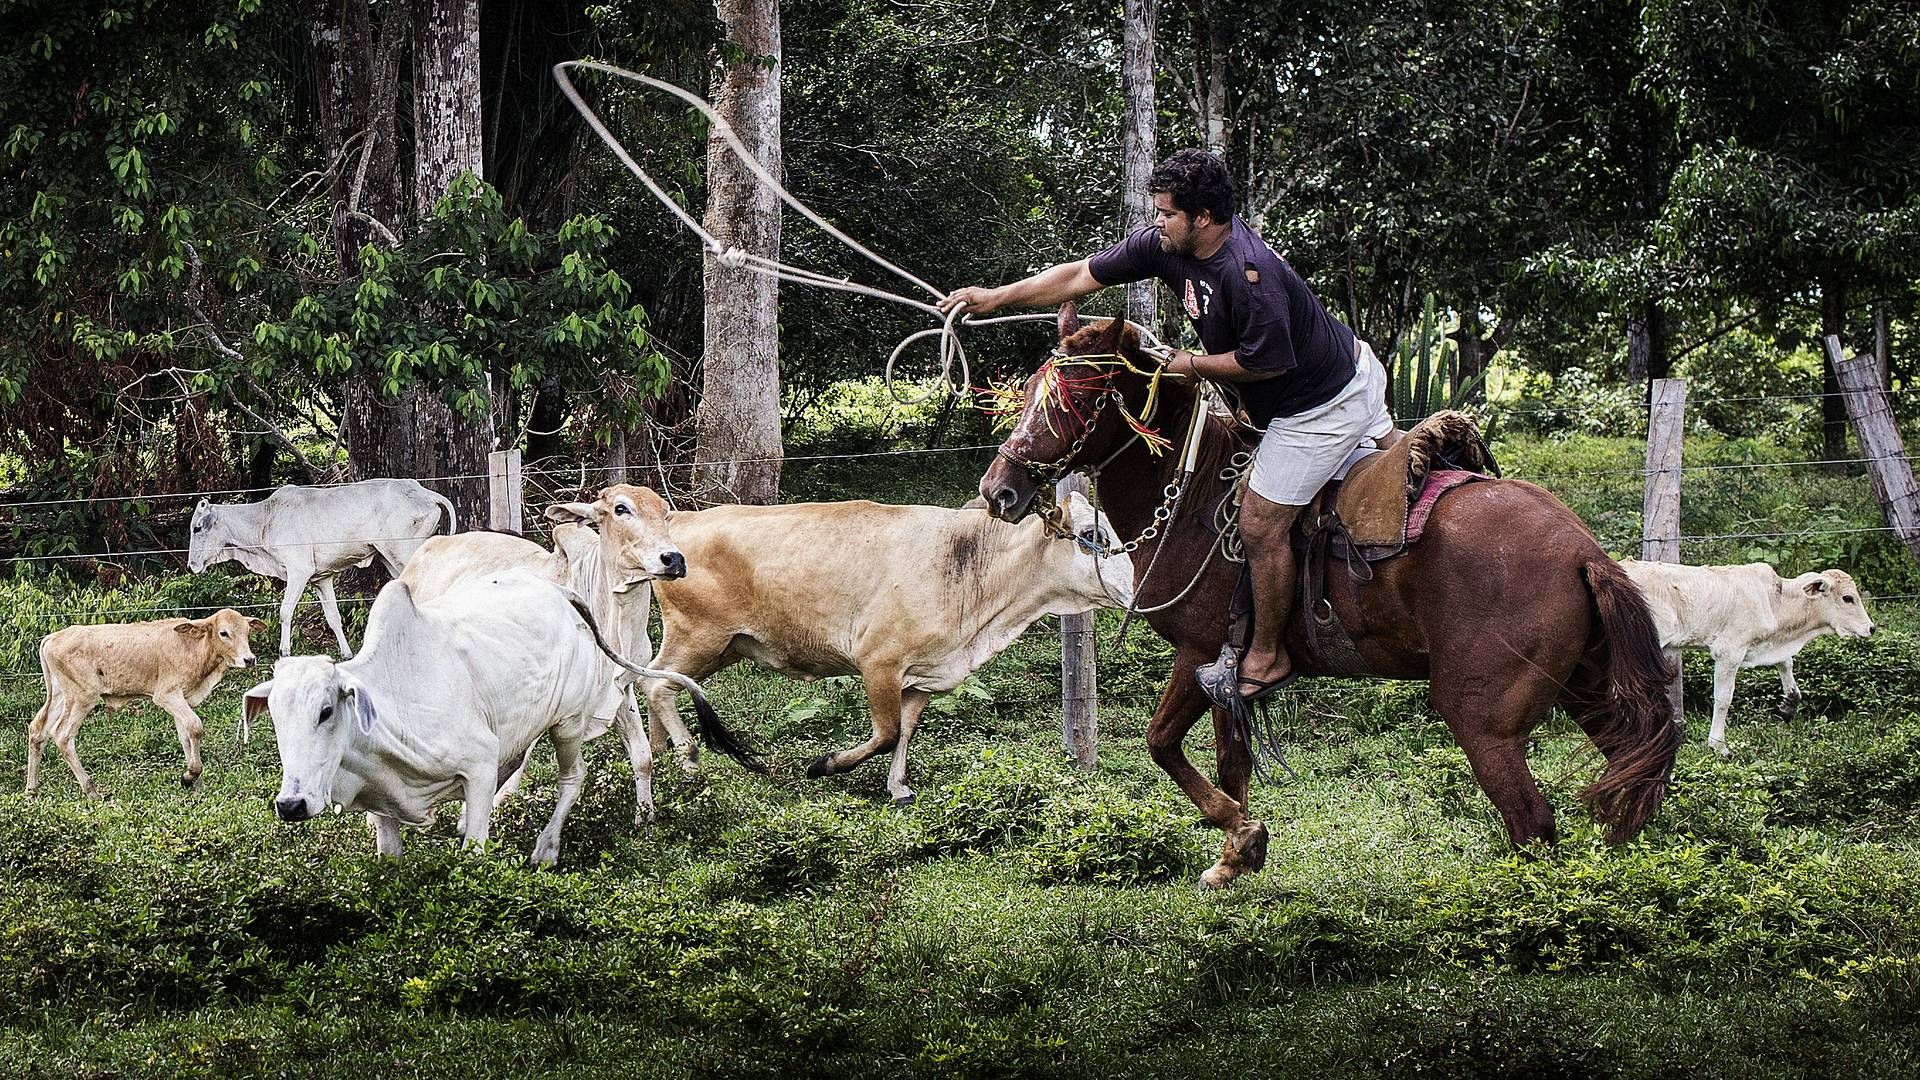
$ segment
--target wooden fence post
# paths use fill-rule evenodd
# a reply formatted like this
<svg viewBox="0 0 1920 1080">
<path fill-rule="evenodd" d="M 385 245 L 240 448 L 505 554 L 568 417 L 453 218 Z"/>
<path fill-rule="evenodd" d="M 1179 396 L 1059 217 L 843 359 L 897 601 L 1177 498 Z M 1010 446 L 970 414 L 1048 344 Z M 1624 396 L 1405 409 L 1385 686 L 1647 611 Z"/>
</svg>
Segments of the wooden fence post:
<svg viewBox="0 0 1920 1080">
<path fill-rule="evenodd" d="M 1681 562 L 1680 506 L 1686 393 L 1686 379 L 1659 379 L 1652 382 L 1643 502 L 1642 561 Z M 1684 719 L 1683 681 L 1678 672 L 1668 691 L 1676 723 Z"/>
<path fill-rule="evenodd" d="M 522 456 L 519 448 L 492 452 L 488 456 L 489 528 L 520 534 L 523 530 L 523 516 Z"/>
<path fill-rule="evenodd" d="M 1869 353 L 1846 358 L 1838 335 L 1826 335 L 1825 344 L 1843 394 L 1843 401 L 1859 442 L 1886 521 L 1916 560 L 1920 560 L 1920 490 L 1916 489 L 1914 474 L 1892 414 L 1888 390 L 1879 378 L 1880 368 L 1877 358 Z"/>
<path fill-rule="evenodd" d="M 613 432 L 606 456 L 607 466 L 605 485 L 624 484 L 628 481 L 627 451 L 627 433 L 623 426 Z"/>
<path fill-rule="evenodd" d="M 1094 614 L 1087 613 L 1061 617 L 1061 641 L 1062 735 L 1064 748 L 1077 768 L 1090 773 L 1097 768 L 1098 728 Z M 1058 482 L 1056 496 L 1064 504 L 1070 492 L 1086 493 L 1086 479 L 1076 474 Z"/>
</svg>

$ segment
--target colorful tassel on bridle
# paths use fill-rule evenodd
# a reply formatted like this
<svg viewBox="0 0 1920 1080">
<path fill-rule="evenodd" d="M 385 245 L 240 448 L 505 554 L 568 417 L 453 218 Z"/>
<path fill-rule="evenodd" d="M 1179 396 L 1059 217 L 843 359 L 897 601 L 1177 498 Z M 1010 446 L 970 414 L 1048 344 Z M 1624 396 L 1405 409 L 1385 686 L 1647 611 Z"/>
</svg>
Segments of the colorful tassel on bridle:
<svg viewBox="0 0 1920 1080">
<path fill-rule="evenodd" d="M 1111 395 L 1124 422 L 1146 445 L 1155 456 L 1171 448 L 1171 441 L 1149 424 L 1156 411 L 1163 368 L 1142 369 L 1122 354 L 1065 354 L 1056 351 L 1040 370 L 1039 396 L 1049 431 L 1056 436 L 1071 437 L 1055 426 L 1056 414 L 1075 425 L 1075 434 L 1093 420 L 1082 412 L 1076 397 L 1090 388 Z M 980 408 L 994 418 L 994 431 L 1001 431 L 1015 423 L 1027 405 L 1025 386 L 1002 380 L 974 390 L 984 403 Z M 1149 378 L 1147 401 L 1139 417 L 1130 412 L 1111 383 L 1116 367 Z M 1070 376 L 1064 373 L 1064 368 L 1091 368 L 1092 374 Z"/>
</svg>

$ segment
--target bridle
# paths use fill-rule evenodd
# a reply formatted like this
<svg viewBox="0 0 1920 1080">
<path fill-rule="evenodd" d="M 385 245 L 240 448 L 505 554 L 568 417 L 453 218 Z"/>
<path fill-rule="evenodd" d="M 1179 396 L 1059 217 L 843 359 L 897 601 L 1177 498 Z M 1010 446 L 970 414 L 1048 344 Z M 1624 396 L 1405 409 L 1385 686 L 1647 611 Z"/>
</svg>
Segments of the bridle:
<svg viewBox="0 0 1920 1080">
<path fill-rule="evenodd" d="M 1112 370 L 1102 377 L 1105 381 L 1091 405 L 1091 413 L 1084 418 L 1076 417 L 1081 428 L 1061 456 L 1051 461 L 1037 462 L 1014 453 L 1003 444 L 996 452 L 998 456 L 1018 467 L 1039 487 L 1047 487 L 1064 478 L 1097 429 L 1103 413 L 1111 405 L 1115 406 L 1131 430 L 1131 436 L 1123 440 L 1118 448 L 1087 472 L 1094 477 L 1136 441 L 1145 441 L 1151 452 L 1157 454 L 1170 444 L 1150 426 L 1158 412 L 1161 381 L 1167 371 L 1163 364 L 1144 370 L 1122 353 L 1070 354 L 1056 347 L 1047 363 L 1056 371 L 1065 366 L 1094 366 L 1124 369 L 1149 379 L 1147 399 L 1137 417 L 1127 410 L 1123 393 L 1111 384 Z M 1051 409 L 1052 405 L 1042 400 L 1041 405 Z"/>
</svg>

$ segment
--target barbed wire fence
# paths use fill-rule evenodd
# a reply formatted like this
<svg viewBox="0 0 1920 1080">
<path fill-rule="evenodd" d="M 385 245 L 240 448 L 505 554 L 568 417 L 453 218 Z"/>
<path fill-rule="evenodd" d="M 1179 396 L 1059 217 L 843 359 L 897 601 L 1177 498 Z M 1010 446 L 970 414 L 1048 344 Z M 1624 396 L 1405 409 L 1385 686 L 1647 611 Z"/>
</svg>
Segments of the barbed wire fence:
<svg viewBox="0 0 1920 1080">
<path fill-rule="evenodd" d="M 622 480 L 647 483 L 686 501 L 689 484 L 674 481 L 674 476 L 689 476 L 704 463 L 688 462 L 603 465 L 545 458 L 518 469 L 525 535 L 545 544 L 552 532 L 540 510 L 551 504 L 588 499 L 601 485 Z M 11 616 L 17 632 L 27 632 L 26 621 L 47 626 L 41 633 L 79 622 L 204 615 L 228 606 L 236 610 L 278 612 L 278 601 L 216 605 L 152 605 L 17 612 Z M 1698 483 L 1736 475 L 1771 476 L 1870 464 L 1880 459 L 1857 457 L 1842 459 L 1804 459 L 1680 465 L 1667 470 Z M 1752 540 L 1817 540 L 1847 536 L 1882 536 L 1897 531 L 1891 526 L 1822 527 L 1817 523 L 1801 529 L 1761 528 L 1715 533 L 1678 533 L 1668 538 L 1694 548 Z M 896 449 L 731 460 L 706 464 L 737 465 L 779 460 L 785 466 L 809 467 L 863 460 L 936 459 L 959 454 L 985 455 L 998 444 L 981 443 L 947 447 Z M 258 488 L 223 489 L 0 501 L 0 512 L 94 505 L 102 502 L 137 503 L 222 499 L 259 492 Z M 188 554 L 185 548 L 158 547 L 0 557 L 0 570 L 81 562 L 114 563 L 141 559 L 176 559 Z M 1650 470 L 1646 463 L 1594 469 L 1507 473 L 1508 477 L 1552 485 L 1578 481 L 1646 479 Z M 1320 686 L 1294 687 L 1282 692 L 1292 698 L 1328 702 L 1378 692 L 1375 686 Z M 1690 404 L 1817 400 L 1830 394 L 1748 395 L 1704 399 Z M 1597 533 L 1601 545 L 1620 552 L 1647 539 L 1642 531 Z M 1871 595 L 1875 603 L 1920 601 L 1920 590 Z M 426 484 L 496 477 L 491 472 L 417 478 Z M 0 671 L 0 683 L 40 678 L 36 670 Z M 370 606 L 371 596 L 340 596 L 342 608 Z M 1031 702 L 995 701 L 996 705 L 1042 704 L 1051 698 L 1035 697 Z M 316 609 L 318 600 L 302 599 L 295 611 Z M 1621 401 L 1618 407 L 1645 410 L 1643 402 Z M 1887 669 L 1887 674 L 1920 670 L 1914 666 Z M 1567 411 L 1553 406 L 1532 411 L 1559 414 Z M 1899 461 L 1910 464 L 1917 456 L 1900 454 Z M 1505 407 L 1506 414 L 1525 412 L 1524 408 Z M 343 486 L 345 481 L 310 486 Z"/>
</svg>

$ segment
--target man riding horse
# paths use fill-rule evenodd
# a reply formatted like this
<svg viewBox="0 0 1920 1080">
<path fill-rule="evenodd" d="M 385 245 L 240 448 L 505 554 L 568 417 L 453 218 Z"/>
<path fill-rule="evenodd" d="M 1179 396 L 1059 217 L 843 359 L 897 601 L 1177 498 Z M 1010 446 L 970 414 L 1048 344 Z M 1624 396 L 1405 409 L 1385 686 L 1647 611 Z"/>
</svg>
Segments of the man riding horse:
<svg viewBox="0 0 1920 1080">
<path fill-rule="evenodd" d="M 1234 385 L 1251 424 L 1263 429 L 1239 511 L 1239 527 L 1251 568 L 1255 626 L 1244 658 L 1237 658 L 1231 639 L 1215 662 L 1197 669 L 1195 679 L 1211 701 L 1224 708 L 1260 700 L 1291 681 L 1295 670 L 1282 642 L 1294 599 L 1296 560 L 1288 535 L 1304 508 L 1359 446 L 1387 442 L 1394 432 L 1385 399 L 1386 372 L 1370 347 L 1330 313 L 1300 276 L 1233 209 L 1233 184 L 1222 160 L 1202 149 L 1182 149 L 1164 160 L 1149 177 L 1155 220 L 1105 251 L 997 288 L 965 287 L 948 294 L 939 305 L 981 315 L 1007 305 L 1055 307 L 1109 286 L 1158 278 L 1179 296 L 1206 352 L 1173 351 L 1167 374 Z"/>
</svg>

